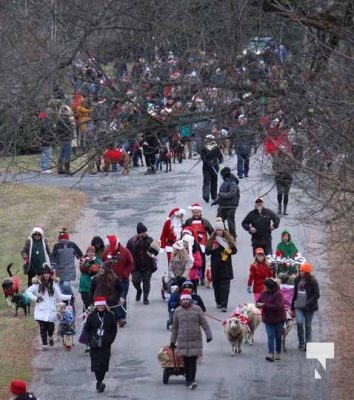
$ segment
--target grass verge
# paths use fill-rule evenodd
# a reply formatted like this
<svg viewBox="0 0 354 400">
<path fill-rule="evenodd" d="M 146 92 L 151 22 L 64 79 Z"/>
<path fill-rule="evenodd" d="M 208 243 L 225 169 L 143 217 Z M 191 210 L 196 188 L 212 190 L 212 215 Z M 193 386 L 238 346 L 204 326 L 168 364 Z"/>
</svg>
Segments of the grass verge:
<svg viewBox="0 0 354 400">
<path fill-rule="evenodd" d="M 80 211 L 86 201 L 83 193 L 68 189 L 56 189 L 41 187 L 6 184 L 0 184 L 0 225 L 1 229 L 0 254 L 0 280 L 7 276 L 6 267 L 10 262 L 14 263 L 13 271 L 20 270 L 19 274 L 22 290 L 26 288 L 27 277 L 22 274 L 22 262 L 20 253 L 25 241 L 33 227 L 39 224 L 45 228 L 45 236 L 48 240 L 51 248 L 56 241 L 58 229 L 66 225 L 72 232 L 80 215 Z M 0 317 L 1 321 L 0 340 L 0 399 L 9 398 L 8 386 L 12 379 L 21 379 L 30 380 L 34 372 L 31 363 L 34 352 L 33 341 L 38 334 L 38 328 L 33 318 L 33 305 L 31 309 L 31 315 L 25 318 L 20 308 L 17 319 L 14 315 L 14 310 L 8 306 L 2 294 L 0 300 Z"/>
</svg>

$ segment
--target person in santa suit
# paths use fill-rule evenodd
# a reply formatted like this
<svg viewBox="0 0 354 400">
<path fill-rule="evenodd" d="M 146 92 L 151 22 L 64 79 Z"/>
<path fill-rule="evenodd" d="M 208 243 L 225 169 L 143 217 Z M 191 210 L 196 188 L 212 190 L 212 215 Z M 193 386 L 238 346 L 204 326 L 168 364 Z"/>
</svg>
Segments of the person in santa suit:
<svg viewBox="0 0 354 400">
<path fill-rule="evenodd" d="M 164 224 L 162 230 L 160 238 L 161 244 L 161 248 L 166 250 L 167 254 L 168 264 L 170 262 L 172 250 L 172 246 L 176 241 L 181 239 L 183 224 L 183 218 L 185 214 L 185 210 L 181 208 L 175 208 L 170 211 L 167 219 Z"/>
<path fill-rule="evenodd" d="M 205 280 L 205 267 L 206 263 L 205 250 L 205 245 L 209 236 L 214 232 L 214 230 L 210 222 L 206 219 L 202 217 L 202 208 L 199 203 L 194 203 L 187 208 L 192 211 L 192 217 L 186 220 L 184 226 L 184 230 L 188 229 L 188 230 L 195 239 L 200 246 L 203 263 L 200 271 L 201 273 L 200 283 L 203 287 Z"/>
<path fill-rule="evenodd" d="M 112 270 L 119 279 L 122 287 L 125 300 L 128 293 L 129 287 L 129 277 L 133 270 L 134 263 L 132 255 L 130 251 L 120 243 L 118 237 L 114 235 L 107 235 L 106 240 L 106 247 L 102 254 L 102 261 L 110 266 Z M 126 324 L 126 320 L 127 306 L 125 301 L 123 305 L 114 310 L 119 327 L 124 327 Z"/>
</svg>

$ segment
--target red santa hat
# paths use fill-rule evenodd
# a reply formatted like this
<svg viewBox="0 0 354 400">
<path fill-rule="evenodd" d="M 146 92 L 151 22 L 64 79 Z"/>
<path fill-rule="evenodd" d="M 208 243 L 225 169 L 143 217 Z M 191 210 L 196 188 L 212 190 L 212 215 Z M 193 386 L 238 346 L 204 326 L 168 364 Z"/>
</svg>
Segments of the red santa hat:
<svg viewBox="0 0 354 400">
<path fill-rule="evenodd" d="M 182 237 L 185 235 L 189 235 L 193 236 L 193 232 L 189 229 L 188 228 L 184 228 L 182 231 Z"/>
<path fill-rule="evenodd" d="M 113 252 L 118 248 L 119 240 L 117 236 L 113 235 L 107 235 L 106 238 L 105 244 L 108 246 L 110 251 Z"/>
<path fill-rule="evenodd" d="M 198 203 L 194 203 L 189 206 L 188 207 L 189 210 L 194 211 L 202 211 L 202 208 L 200 204 Z"/>
<path fill-rule="evenodd" d="M 101 296 L 97 296 L 94 301 L 94 306 L 107 305 L 106 298 L 107 297 Z"/>
<path fill-rule="evenodd" d="M 189 290 L 183 290 L 180 298 L 181 300 L 185 299 L 192 300 L 191 294 Z"/>
<path fill-rule="evenodd" d="M 185 215 L 185 210 L 181 208 L 177 207 L 177 208 L 172 209 L 168 215 L 169 218 L 172 218 L 176 216 L 181 216 Z"/>
</svg>

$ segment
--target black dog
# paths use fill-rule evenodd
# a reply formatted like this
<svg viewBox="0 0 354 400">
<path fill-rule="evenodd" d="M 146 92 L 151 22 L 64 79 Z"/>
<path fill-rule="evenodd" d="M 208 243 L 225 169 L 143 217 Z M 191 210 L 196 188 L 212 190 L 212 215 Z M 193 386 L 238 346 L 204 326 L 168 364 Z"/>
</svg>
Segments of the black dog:
<svg viewBox="0 0 354 400">
<path fill-rule="evenodd" d="M 24 294 L 26 293 L 21 293 L 17 294 L 14 294 L 11 299 L 11 302 L 14 303 L 16 311 L 15 312 L 15 316 L 19 315 L 18 314 L 18 309 L 21 308 L 24 310 L 24 314 L 26 317 L 29 313 L 30 315 L 30 299 Z"/>
</svg>

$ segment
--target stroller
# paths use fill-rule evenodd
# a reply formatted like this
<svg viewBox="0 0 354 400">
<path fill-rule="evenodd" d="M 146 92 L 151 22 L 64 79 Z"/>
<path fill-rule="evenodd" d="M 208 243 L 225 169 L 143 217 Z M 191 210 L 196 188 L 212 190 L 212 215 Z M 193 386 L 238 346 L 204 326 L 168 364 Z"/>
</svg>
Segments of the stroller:
<svg viewBox="0 0 354 400">
<path fill-rule="evenodd" d="M 160 350 L 158 354 L 158 359 L 163 370 L 163 383 L 168 384 L 170 375 L 184 375 L 185 371 L 184 370 L 184 365 L 183 356 L 176 356 L 175 349 L 171 349 L 168 345 L 164 345 Z"/>
<path fill-rule="evenodd" d="M 70 351 L 73 345 L 73 339 L 76 332 L 75 329 L 75 314 L 73 306 L 64 304 L 63 308 L 60 312 L 59 329 L 58 333 L 61 337 L 64 348 L 68 351 Z"/>
</svg>

